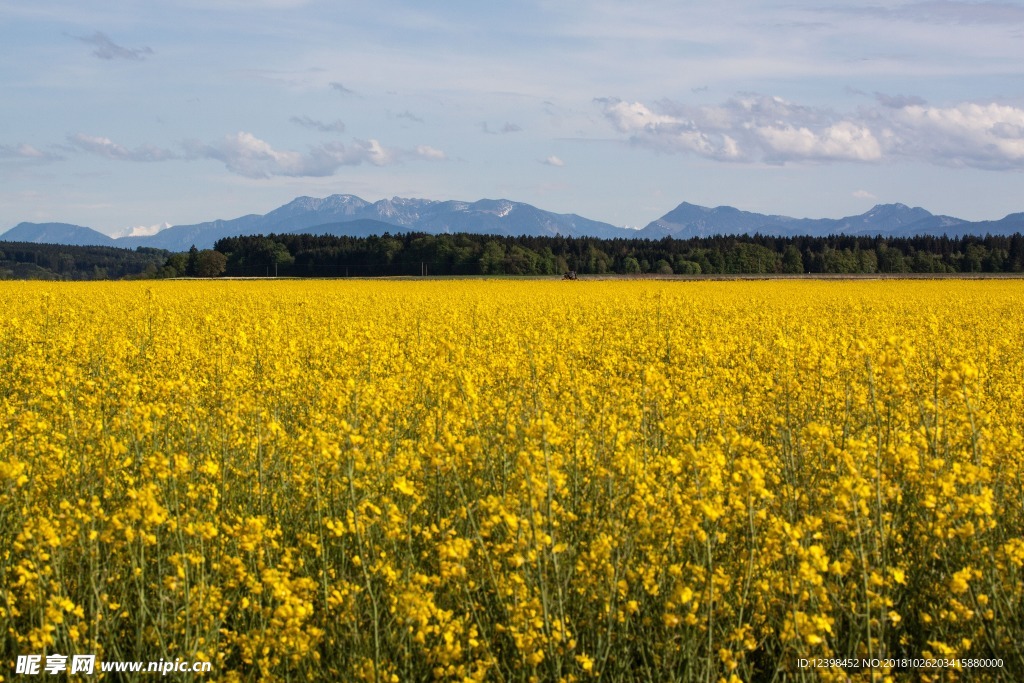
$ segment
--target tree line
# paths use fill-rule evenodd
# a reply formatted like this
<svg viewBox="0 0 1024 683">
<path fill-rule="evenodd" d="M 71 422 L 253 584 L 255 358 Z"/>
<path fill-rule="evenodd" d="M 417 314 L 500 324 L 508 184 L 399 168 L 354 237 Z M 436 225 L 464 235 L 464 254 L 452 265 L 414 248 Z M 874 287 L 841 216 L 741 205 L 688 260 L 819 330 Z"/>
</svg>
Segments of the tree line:
<svg viewBox="0 0 1024 683">
<path fill-rule="evenodd" d="M 217 241 L 214 248 L 177 253 L 142 247 L 134 249 L 0 242 L 0 279 L 111 279 L 240 276 L 336 277 L 486 275 L 558 275 L 571 271 L 581 274 L 750 274 L 999 273 L 1024 272 L 1024 236 L 1018 233 L 1010 236 L 826 237 L 721 236 L 681 239 L 604 239 L 589 237 L 538 236 L 502 237 L 489 235 L 404 233 L 365 237 L 295 234 L 228 237 Z"/>
<path fill-rule="evenodd" d="M 826 237 L 723 236 L 682 239 L 604 239 L 589 237 L 504 237 L 470 234 L 436 235 L 409 233 L 366 237 L 293 234 L 228 237 L 215 243 L 215 251 L 225 255 L 225 275 L 242 276 L 347 277 L 418 275 L 558 275 L 572 270 L 579 274 L 736 274 L 833 273 L 837 274 L 910 273 L 992 273 L 1024 271 L 1024 238 L 1020 233 L 1009 236 L 968 236 L 868 237 L 830 236 Z"/>
<path fill-rule="evenodd" d="M 157 278 L 171 253 L 165 250 L 143 247 L 134 250 L 121 248 L 96 246 L 77 246 L 0 241 L 0 279 L 91 280 L 147 278 Z"/>
</svg>

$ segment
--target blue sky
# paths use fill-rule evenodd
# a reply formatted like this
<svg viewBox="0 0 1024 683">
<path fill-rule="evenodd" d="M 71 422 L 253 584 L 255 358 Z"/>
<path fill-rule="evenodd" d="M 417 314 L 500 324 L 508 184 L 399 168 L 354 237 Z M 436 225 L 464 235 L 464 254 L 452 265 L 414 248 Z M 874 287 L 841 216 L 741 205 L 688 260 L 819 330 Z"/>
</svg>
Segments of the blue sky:
<svg viewBox="0 0 1024 683">
<path fill-rule="evenodd" d="M 1024 2 L 827 2 L 540 0 L 531 2 L 246 0 L 0 1 L 0 231 L 22 221 L 68 221 L 113 234 L 269 211 L 297 196 L 351 193 L 370 201 L 393 196 L 455 199 L 506 198 L 621 225 L 644 225 L 684 202 L 798 216 L 833 217 L 861 213 L 877 203 L 901 202 L 968 219 L 998 218 L 1024 207 Z"/>
</svg>

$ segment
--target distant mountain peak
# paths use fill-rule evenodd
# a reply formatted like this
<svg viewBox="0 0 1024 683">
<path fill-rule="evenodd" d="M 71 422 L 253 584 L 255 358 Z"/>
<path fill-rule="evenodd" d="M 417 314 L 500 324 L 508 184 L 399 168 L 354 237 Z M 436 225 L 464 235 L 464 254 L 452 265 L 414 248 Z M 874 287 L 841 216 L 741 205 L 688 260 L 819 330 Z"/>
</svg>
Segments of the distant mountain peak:
<svg viewBox="0 0 1024 683">
<path fill-rule="evenodd" d="M 355 205 L 365 205 L 368 203 L 355 195 L 343 194 L 336 194 L 321 198 L 305 196 L 298 197 L 280 208 L 290 207 L 303 208 L 309 210 L 320 210 L 326 208 L 331 208 Z"/>
<path fill-rule="evenodd" d="M 879 213 L 894 212 L 905 212 L 909 211 L 916 212 L 921 212 L 931 214 L 921 207 L 914 207 L 912 208 L 905 204 L 901 203 L 890 203 L 888 204 L 877 204 L 871 209 L 863 215 L 870 215 Z"/>
<path fill-rule="evenodd" d="M 102 233 L 87 227 L 63 223 L 33 223 L 23 222 L 0 235 L 0 240 L 14 242 L 24 242 L 44 244 L 63 244 L 77 246 L 117 246 L 116 240 Z"/>
</svg>

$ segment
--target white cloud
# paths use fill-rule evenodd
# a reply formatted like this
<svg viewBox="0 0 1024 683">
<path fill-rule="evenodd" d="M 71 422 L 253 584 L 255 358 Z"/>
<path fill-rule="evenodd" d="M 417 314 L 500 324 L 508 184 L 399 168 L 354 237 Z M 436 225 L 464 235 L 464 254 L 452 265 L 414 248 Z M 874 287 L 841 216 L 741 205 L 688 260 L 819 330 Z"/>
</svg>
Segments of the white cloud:
<svg viewBox="0 0 1024 683">
<path fill-rule="evenodd" d="M 847 114 L 790 103 L 780 98 L 744 94 L 717 106 L 690 106 L 664 101 L 651 105 L 614 99 L 597 100 L 607 120 L 634 144 L 669 153 L 689 153 L 716 160 L 776 163 L 845 161 L 854 162 L 877 162 L 889 159 L 906 159 L 941 165 L 1024 170 L 1024 109 L 1002 104 L 965 103 L 946 108 L 927 106 L 916 96 L 878 97 L 879 107 Z"/>
<path fill-rule="evenodd" d="M 63 158 L 58 155 L 42 151 L 31 145 L 24 143 L 14 146 L 4 145 L 0 145 L 0 158 L 9 158 L 30 160 L 37 161 L 50 161 Z"/>
<path fill-rule="evenodd" d="M 355 140 L 350 148 L 340 144 L 329 145 L 322 148 L 340 165 L 359 165 L 363 163 L 369 163 L 376 166 L 387 166 L 398 162 L 403 153 L 399 150 L 385 147 L 377 139 Z"/>
<path fill-rule="evenodd" d="M 878 198 L 873 194 L 865 190 L 858 190 L 851 193 L 854 198 L 861 199 L 874 200 Z"/>
<path fill-rule="evenodd" d="M 615 99 L 598 99 L 604 106 L 604 114 L 620 132 L 631 133 L 642 131 L 656 133 L 660 126 L 676 126 L 684 122 L 675 117 L 657 114 L 641 103 L 637 102 L 630 103 Z"/>
<path fill-rule="evenodd" d="M 386 147 L 377 140 L 354 140 L 351 145 L 335 142 L 314 146 L 306 153 L 289 150 L 281 150 L 247 132 L 239 132 L 213 144 L 204 144 L 192 141 L 185 144 L 190 159 L 204 158 L 220 160 L 232 172 L 249 178 L 268 178 L 272 176 L 311 177 L 331 176 L 339 167 L 366 164 L 377 166 L 387 166 L 399 163 L 407 159 L 441 160 L 445 158 L 444 152 L 424 145 L 412 150 Z"/>
<path fill-rule="evenodd" d="M 171 151 L 152 146 L 144 146 L 133 149 L 129 149 L 105 137 L 93 136 L 82 133 L 77 133 L 68 137 L 68 141 L 79 150 L 99 155 L 110 159 L 122 161 L 150 162 L 161 161 L 177 158 L 176 154 Z"/>
<path fill-rule="evenodd" d="M 621 132 L 630 134 L 632 142 L 664 151 L 693 153 L 706 157 L 727 160 L 741 160 L 747 155 L 740 147 L 735 137 L 727 132 L 731 125 L 729 112 L 721 109 L 705 108 L 689 111 L 664 102 L 657 106 L 664 112 L 659 112 L 639 102 L 630 103 L 615 99 L 600 99 L 606 118 Z"/>
<path fill-rule="evenodd" d="M 439 161 L 447 159 L 444 152 L 438 149 L 425 145 L 420 145 L 415 149 L 416 156 L 422 159 Z"/>
<path fill-rule="evenodd" d="M 926 157 L 943 164 L 997 169 L 1024 168 L 1024 109 L 995 103 L 987 104 L 964 103 L 956 106 L 943 108 L 912 105 L 897 110 L 890 121 L 892 146 L 898 153 L 911 157 Z"/>
<path fill-rule="evenodd" d="M 551 155 L 542 162 L 547 165 L 560 168 L 565 166 L 565 162 L 557 156 Z"/>
<path fill-rule="evenodd" d="M 814 131 L 807 127 L 796 127 L 788 125 L 754 127 L 754 132 L 762 141 L 766 152 L 765 157 L 767 161 L 808 160 L 831 160 L 876 161 L 882 158 L 882 150 L 879 142 L 868 128 L 846 121 L 841 121 L 823 130 Z"/>
<path fill-rule="evenodd" d="M 163 230 L 172 227 L 172 224 L 166 222 L 149 226 L 139 226 L 129 227 L 112 234 L 110 236 L 116 238 L 123 237 L 129 237 L 150 236 L 154 235 Z"/>
<path fill-rule="evenodd" d="M 447 158 L 443 151 L 428 145 L 422 145 L 409 149 L 387 147 L 375 139 L 362 140 L 356 139 L 350 144 L 330 142 L 311 147 L 307 152 L 277 149 L 267 142 L 248 132 L 242 131 L 209 144 L 194 140 L 182 142 L 183 154 L 151 146 L 130 149 L 107 138 L 78 133 L 67 138 L 74 148 L 118 161 L 150 162 L 177 159 L 211 159 L 221 161 L 229 171 L 250 178 L 268 178 L 274 176 L 301 177 L 324 177 L 332 175 L 341 167 L 366 164 L 384 167 L 410 160 L 442 161 Z M 0 148 L 0 156 L 28 155 L 38 151 L 33 148 L 24 146 L 17 148 Z"/>
<path fill-rule="evenodd" d="M 30 145 L 25 144 L 21 144 L 14 148 L 5 146 L 0 149 L 0 154 L 7 156 L 13 156 L 23 158 L 30 158 L 37 159 L 43 157 L 43 153 Z"/>
<path fill-rule="evenodd" d="M 289 176 L 324 176 L 332 174 L 339 164 L 326 145 L 317 148 L 307 155 L 289 150 L 276 150 L 268 143 L 247 132 L 241 132 L 227 136 L 218 143 L 206 145 L 189 143 L 187 147 L 190 157 L 215 159 L 221 161 L 232 172 L 246 177 L 265 178 L 276 175 Z"/>
</svg>

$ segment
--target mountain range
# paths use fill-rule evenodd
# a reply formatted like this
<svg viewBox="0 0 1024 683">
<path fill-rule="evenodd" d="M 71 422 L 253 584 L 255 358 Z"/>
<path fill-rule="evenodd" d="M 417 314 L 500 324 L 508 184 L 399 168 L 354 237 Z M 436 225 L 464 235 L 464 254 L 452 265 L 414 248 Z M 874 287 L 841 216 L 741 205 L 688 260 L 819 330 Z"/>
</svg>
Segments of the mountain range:
<svg viewBox="0 0 1024 683">
<path fill-rule="evenodd" d="M 726 206 L 710 208 L 685 202 L 640 230 L 618 227 L 572 214 L 555 214 L 524 203 L 506 200 L 446 201 L 396 197 L 371 203 L 353 195 L 339 194 L 324 198 L 300 197 L 264 215 L 252 214 L 232 219 L 168 227 L 152 235 L 112 237 L 87 227 L 62 223 L 21 223 L 0 235 L 1 241 L 123 247 L 149 247 L 177 251 L 211 248 L 218 239 L 231 236 L 276 233 L 302 233 L 362 236 L 385 233 L 416 232 L 439 234 L 465 232 L 478 234 L 620 238 L 684 238 L 756 233 L 779 236 L 878 235 L 900 237 L 919 235 L 1006 235 L 1024 231 L 1024 213 L 1013 213 L 999 220 L 972 222 L 949 216 L 933 214 L 922 208 L 896 204 L 877 205 L 864 214 L 835 219 L 811 219 L 753 213 Z"/>
<path fill-rule="evenodd" d="M 921 235 L 1007 235 L 1024 231 L 1024 213 L 1013 213 L 999 220 L 973 222 L 949 216 L 933 214 L 920 207 L 909 207 L 901 203 L 876 205 L 866 213 L 837 219 L 813 219 L 751 213 L 727 206 L 708 208 L 684 202 L 664 216 L 652 222 L 640 231 L 641 235 L 653 239 L 669 236 L 676 238 L 703 237 L 726 234 L 760 234 L 778 236 L 792 236 L 805 235 L 821 237 L 831 235 L 906 237 Z"/>
</svg>

